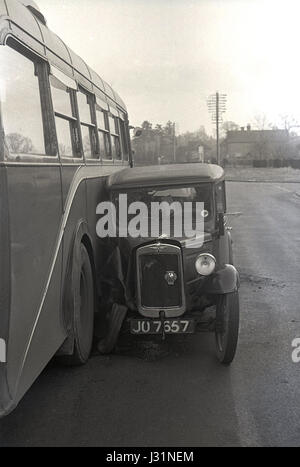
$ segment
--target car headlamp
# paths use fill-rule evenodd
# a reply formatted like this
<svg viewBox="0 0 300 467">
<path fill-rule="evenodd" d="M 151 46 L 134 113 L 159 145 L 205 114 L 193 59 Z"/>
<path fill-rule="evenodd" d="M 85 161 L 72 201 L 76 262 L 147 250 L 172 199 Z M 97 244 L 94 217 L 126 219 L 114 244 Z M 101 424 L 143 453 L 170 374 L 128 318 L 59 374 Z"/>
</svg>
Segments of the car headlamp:
<svg viewBox="0 0 300 467">
<path fill-rule="evenodd" d="M 209 254 L 204 253 L 204 254 L 199 255 L 195 263 L 196 271 L 197 269 L 198 274 L 203 276 L 207 276 L 211 275 L 214 271 L 216 267 L 216 261 L 215 257 Z"/>
</svg>

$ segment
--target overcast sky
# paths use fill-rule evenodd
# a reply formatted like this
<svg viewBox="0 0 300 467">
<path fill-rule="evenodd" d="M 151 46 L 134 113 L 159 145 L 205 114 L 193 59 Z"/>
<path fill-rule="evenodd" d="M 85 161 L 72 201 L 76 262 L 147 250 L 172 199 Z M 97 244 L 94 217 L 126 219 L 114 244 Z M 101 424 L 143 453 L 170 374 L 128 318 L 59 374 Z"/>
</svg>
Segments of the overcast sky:
<svg viewBox="0 0 300 467">
<path fill-rule="evenodd" d="M 266 114 L 271 123 L 280 124 L 280 114 L 294 115 L 300 122 L 300 2 L 295 0 L 67 0 L 36 0 L 48 21 L 48 25 L 77 53 L 107 81 L 113 86 L 126 102 L 132 124 L 137 125 L 146 119 L 154 123 L 164 123 L 168 120 L 176 121 L 180 132 L 197 129 L 203 124 L 210 133 L 212 129 L 206 105 L 206 97 L 217 90 L 228 95 L 226 120 L 232 120 L 241 125 L 251 123 L 255 114 Z"/>
</svg>

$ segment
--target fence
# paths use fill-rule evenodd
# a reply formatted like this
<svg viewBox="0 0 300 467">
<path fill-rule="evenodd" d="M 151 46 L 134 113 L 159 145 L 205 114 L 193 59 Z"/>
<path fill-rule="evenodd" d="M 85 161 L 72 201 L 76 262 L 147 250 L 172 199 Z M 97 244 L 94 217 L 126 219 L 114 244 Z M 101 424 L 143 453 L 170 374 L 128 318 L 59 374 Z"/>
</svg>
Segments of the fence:
<svg viewBox="0 0 300 467">
<path fill-rule="evenodd" d="M 232 161 L 229 161 L 225 158 L 223 162 L 224 167 L 243 167 L 266 168 L 283 168 L 290 167 L 294 169 L 300 169 L 300 159 L 256 159 L 252 160 L 248 159 L 244 159 Z"/>
</svg>

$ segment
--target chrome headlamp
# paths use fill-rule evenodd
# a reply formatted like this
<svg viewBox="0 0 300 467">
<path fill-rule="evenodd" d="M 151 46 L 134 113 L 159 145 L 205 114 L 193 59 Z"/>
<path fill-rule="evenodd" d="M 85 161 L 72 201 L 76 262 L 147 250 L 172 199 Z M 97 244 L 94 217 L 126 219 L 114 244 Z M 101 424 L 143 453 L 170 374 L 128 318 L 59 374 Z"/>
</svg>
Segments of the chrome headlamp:
<svg viewBox="0 0 300 467">
<path fill-rule="evenodd" d="M 209 276 L 210 275 L 215 271 L 216 265 L 216 260 L 214 256 L 210 254 L 204 253 L 200 254 L 196 260 L 195 265 L 197 271 L 199 275 L 205 276 Z"/>
</svg>

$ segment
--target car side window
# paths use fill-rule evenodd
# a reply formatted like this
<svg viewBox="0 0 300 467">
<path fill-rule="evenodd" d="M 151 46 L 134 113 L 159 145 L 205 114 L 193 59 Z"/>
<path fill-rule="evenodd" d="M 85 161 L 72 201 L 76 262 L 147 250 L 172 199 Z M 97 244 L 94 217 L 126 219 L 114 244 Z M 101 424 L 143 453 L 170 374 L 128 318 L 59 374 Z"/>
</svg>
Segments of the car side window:
<svg viewBox="0 0 300 467">
<path fill-rule="evenodd" d="M 225 183 L 224 181 L 222 182 L 217 184 L 215 190 L 216 199 L 216 203 L 217 213 L 225 213 L 226 211 L 226 198 L 225 187 Z"/>
</svg>

